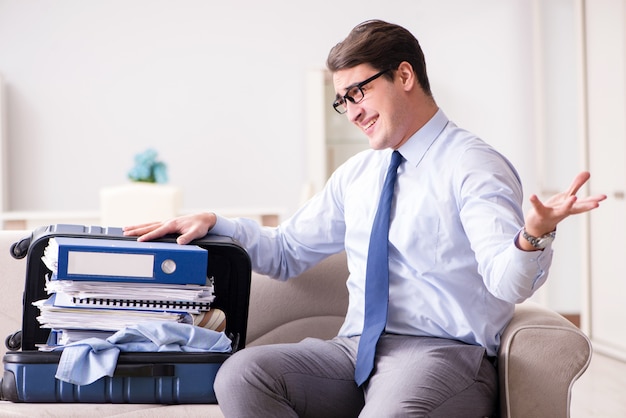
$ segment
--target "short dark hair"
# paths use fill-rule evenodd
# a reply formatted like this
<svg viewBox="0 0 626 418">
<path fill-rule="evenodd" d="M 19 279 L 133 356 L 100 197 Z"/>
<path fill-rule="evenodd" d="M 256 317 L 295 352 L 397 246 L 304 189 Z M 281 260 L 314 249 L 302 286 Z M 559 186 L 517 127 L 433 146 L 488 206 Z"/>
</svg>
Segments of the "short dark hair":
<svg viewBox="0 0 626 418">
<path fill-rule="evenodd" d="M 404 60 L 412 66 L 421 87 L 428 96 L 432 96 L 426 69 L 424 54 L 417 39 L 406 29 L 398 25 L 379 20 L 368 20 L 354 27 L 345 39 L 332 48 L 328 56 L 326 65 L 329 71 L 333 72 L 354 67 L 363 64 L 368 64 L 377 70 L 396 70 Z M 384 75 L 393 79 L 393 72 Z"/>
</svg>

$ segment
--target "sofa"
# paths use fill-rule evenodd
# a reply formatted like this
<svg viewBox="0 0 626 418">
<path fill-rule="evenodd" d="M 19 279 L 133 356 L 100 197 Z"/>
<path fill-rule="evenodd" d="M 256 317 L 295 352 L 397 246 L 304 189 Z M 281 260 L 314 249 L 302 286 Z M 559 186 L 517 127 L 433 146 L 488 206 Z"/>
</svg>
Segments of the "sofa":
<svg viewBox="0 0 626 418">
<path fill-rule="evenodd" d="M 568 417 L 572 385 L 585 371 L 590 361 L 592 350 L 589 339 L 574 325 L 558 314 L 535 303 L 526 302 L 517 306 L 514 317 L 504 333 L 498 358 L 500 385 L 500 416 L 506 418 L 551 417 Z M 252 278 L 247 337 L 247 346 L 285 342 L 296 342 L 305 337 L 331 338 L 337 333 L 347 309 L 347 293 L 345 282 L 348 273 L 344 254 L 338 254 L 327 259 L 314 268 L 285 283 L 254 274 Z M 84 417 L 88 416 L 128 418 L 223 417 L 218 405 L 93 404 L 30 404 L 1 401 L 0 406 L 0 417 Z M 21 327 L 22 303 L 26 259 L 17 260 L 11 257 L 9 251 L 11 244 L 29 235 L 30 231 L 0 230 L 0 335 L 3 339 Z M 0 355 L 4 355 L 6 347 L 1 345 Z"/>
</svg>

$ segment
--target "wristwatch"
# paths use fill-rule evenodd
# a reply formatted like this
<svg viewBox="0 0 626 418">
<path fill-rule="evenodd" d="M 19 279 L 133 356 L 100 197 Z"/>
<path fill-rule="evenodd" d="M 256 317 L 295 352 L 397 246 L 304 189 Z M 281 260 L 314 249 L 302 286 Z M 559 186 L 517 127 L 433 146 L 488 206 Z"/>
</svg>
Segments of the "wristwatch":
<svg viewBox="0 0 626 418">
<path fill-rule="evenodd" d="M 530 236 L 524 228 L 522 234 L 523 238 L 527 240 L 534 248 L 539 249 L 543 249 L 550 243 L 555 239 L 556 230 L 552 231 L 539 237 Z"/>
</svg>

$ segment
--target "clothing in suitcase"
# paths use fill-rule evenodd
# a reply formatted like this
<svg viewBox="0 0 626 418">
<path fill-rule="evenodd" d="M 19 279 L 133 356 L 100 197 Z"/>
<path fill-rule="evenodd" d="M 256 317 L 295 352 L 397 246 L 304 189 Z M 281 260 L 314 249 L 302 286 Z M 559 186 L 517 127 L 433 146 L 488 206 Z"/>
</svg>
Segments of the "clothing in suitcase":
<svg viewBox="0 0 626 418">
<path fill-rule="evenodd" d="M 33 303 L 47 298 L 46 281 L 50 271 L 41 259 L 50 239 L 64 237 L 97 239 L 136 240 L 131 237 L 125 237 L 121 229 L 90 226 L 58 224 L 35 229 L 30 236 L 12 245 L 11 252 L 15 258 L 27 257 L 25 287 L 23 301 L 23 321 L 21 330 L 7 338 L 7 347 L 11 350 L 3 358 L 4 369 L 0 398 L 16 402 L 162 403 L 166 404 L 187 403 L 216 403 L 212 382 L 220 366 L 233 352 L 245 347 L 251 272 L 250 260 L 247 253 L 231 238 L 209 235 L 191 243 L 206 250 L 208 259 L 207 276 L 213 280 L 214 299 L 209 308 L 224 311 L 226 320 L 225 333 L 233 343 L 231 353 L 197 352 L 120 352 L 113 377 L 105 376 L 89 384 L 77 385 L 55 378 L 62 351 L 39 351 L 38 347 L 49 342 L 51 331 L 41 326 L 37 318 L 40 314 L 39 309 Z M 157 241 L 175 243 L 175 236 L 167 236 Z"/>
</svg>

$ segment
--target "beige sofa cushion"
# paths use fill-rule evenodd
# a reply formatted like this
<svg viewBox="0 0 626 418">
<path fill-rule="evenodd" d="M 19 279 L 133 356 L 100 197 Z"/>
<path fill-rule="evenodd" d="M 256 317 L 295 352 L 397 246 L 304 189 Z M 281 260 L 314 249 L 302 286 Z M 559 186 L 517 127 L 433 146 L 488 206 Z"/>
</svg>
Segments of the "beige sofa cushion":
<svg viewBox="0 0 626 418">
<path fill-rule="evenodd" d="M 282 342 L 297 342 L 307 335 L 325 339 L 336 336 L 347 311 L 348 301 L 348 294 L 346 283 L 348 272 L 345 252 L 331 256 L 323 261 L 314 268 L 287 282 L 281 282 L 254 273 L 252 277 L 247 340 L 249 346 Z"/>
</svg>

